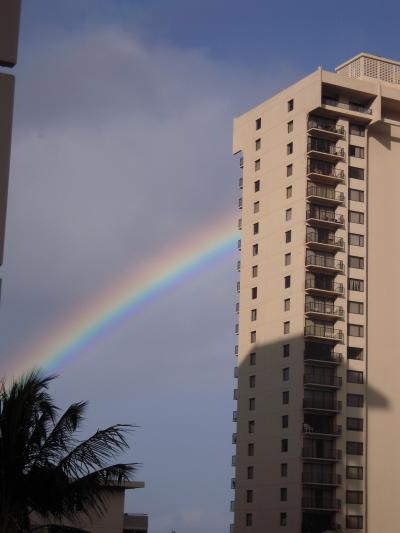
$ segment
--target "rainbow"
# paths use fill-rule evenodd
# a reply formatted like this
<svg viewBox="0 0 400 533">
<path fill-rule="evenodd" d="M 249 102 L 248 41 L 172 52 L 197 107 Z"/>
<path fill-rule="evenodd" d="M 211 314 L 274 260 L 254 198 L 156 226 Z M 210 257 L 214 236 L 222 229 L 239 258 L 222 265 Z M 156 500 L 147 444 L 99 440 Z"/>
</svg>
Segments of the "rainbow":
<svg viewBox="0 0 400 533">
<path fill-rule="evenodd" d="M 168 292 L 221 258 L 231 254 L 235 247 L 239 234 L 234 228 L 233 216 L 230 214 L 208 226 L 200 233 L 181 243 L 170 251 L 165 251 L 138 270 L 134 268 L 124 277 L 111 285 L 87 304 L 71 314 L 63 323 L 50 327 L 49 332 L 45 337 L 30 343 L 12 359 L 12 372 L 18 375 L 33 367 L 39 367 L 46 371 L 53 371 L 70 362 L 101 337 L 108 334 L 115 326 L 130 317 L 148 303 Z"/>
</svg>

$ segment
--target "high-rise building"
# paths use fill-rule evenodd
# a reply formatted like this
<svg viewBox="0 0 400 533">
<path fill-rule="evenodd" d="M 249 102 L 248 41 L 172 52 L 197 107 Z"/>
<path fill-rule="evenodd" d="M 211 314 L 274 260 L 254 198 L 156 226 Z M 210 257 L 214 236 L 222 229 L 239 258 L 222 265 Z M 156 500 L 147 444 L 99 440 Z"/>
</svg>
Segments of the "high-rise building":
<svg viewBox="0 0 400 533">
<path fill-rule="evenodd" d="M 4 240 L 9 172 L 10 160 L 11 138 L 14 91 L 14 87 L 15 81 L 14 76 L 4 72 L 0 72 L 0 266 L 3 261 Z M 0 3 L 0 67 L 5 68 L 11 68 L 15 66 L 17 59 L 17 54 L 20 12 L 20 0 L 2 0 Z"/>
<path fill-rule="evenodd" d="M 238 183 L 243 196 L 239 199 L 241 239 L 239 269 L 240 273 L 236 355 L 238 384 L 234 396 L 237 401 L 235 442 L 237 451 L 231 462 L 235 467 L 232 530 L 236 533 L 320 533 L 328 531 L 388 533 L 399 529 L 400 475 L 399 449 L 400 427 L 400 353 L 395 332 L 400 325 L 400 217 L 400 63 L 363 53 L 336 68 L 335 73 L 320 69 L 234 120 L 233 152 L 239 155 L 243 174 Z"/>
</svg>

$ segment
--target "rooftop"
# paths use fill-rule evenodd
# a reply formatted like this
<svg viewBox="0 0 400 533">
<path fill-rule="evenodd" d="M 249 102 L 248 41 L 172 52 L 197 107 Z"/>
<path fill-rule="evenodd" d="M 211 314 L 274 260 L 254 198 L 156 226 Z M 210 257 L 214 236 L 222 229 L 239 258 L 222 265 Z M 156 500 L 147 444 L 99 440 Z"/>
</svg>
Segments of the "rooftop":
<svg viewBox="0 0 400 533">
<path fill-rule="evenodd" d="M 365 79 L 376 79 L 387 83 L 399 85 L 400 83 L 400 62 L 386 58 L 362 52 L 335 68 L 336 73 L 350 78 Z"/>
</svg>

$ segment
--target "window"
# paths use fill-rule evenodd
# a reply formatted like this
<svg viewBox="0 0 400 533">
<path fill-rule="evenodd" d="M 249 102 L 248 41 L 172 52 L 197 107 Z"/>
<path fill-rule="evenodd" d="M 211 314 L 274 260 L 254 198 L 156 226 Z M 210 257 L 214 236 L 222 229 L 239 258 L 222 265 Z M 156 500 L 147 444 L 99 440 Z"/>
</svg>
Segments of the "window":
<svg viewBox="0 0 400 533">
<path fill-rule="evenodd" d="M 284 262 L 285 266 L 287 266 L 291 264 L 291 253 L 287 253 L 285 254 L 285 258 Z"/>
<path fill-rule="evenodd" d="M 290 353 L 290 345 L 288 344 L 284 344 L 283 347 L 283 357 L 289 357 Z"/>
<path fill-rule="evenodd" d="M 248 446 L 248 456 L 254 456 L 254 443 L 249 443 Z"/>
<path fill-rule="evenodd" d="M 251 352 L 249 356 L 249 363 L 252 367 L 253 366 L 256 364 L 256 352 Z"/>
<path fill-rule="evenodd" d="M 357 491 L 350 490 L 346 491 L 346 503 L 353 504 L 363 504 L 363 492 L 361 491 Z"/>
<path fill-rule="evenodd" d="M 287 488 L 281 488 L 280 491 L 280 500 L 283 501 L 287 501 Z"/>
<path fill-rule="evenodd" d="M 257 130 L 261 129 L 261 118 L 257 118 L 255 122 L 256 127 L 256 131 Z"/>
<path fill-rule="evenodd" d="M 251 312 L 251 321 L 256 321 L 257 319 L 257 309 L 252 309 Z"/>
<path fill-rule="evenodd" d="M 253 224 L 253 234 L 255 234 L 255 235 L 259 233 L 259 223 L 257 222 Z"/>
<path fill-rule="evenodd" d="M 347 351 L 347 355 L 348 359 L 359 360 L 363 360 L 363 349 L 361 348 L 348 347 Z"/>
<path fill-rule="evenodd" d="M 236 289 L 237 293 L 240 293 L 240 282 L 239 280 L 236 284 Z"/>
<path fill-rule="evenodd" d="M 291 284 L 291 276 L 289 275 L 284 277 L 284 287 L 286 288 L 290 288 Z"/>
<path fill-rule="evenodd" d="M 283 391 L 282 394 L 282 404 L 289 404 L 289 391 Z"/>
<path fill-rule="evenodd" d="M 284 321 L 284 329 L 283 327 L 284 334 L 289 334 L 290 332 L 290 321 L 286 321 L 285 323 Z"/>
<path fill-rule="evenodd" d="M 286 209 L 285 213 L 286 221 L 288 221 L 292 219 L 292 210 L 293 209 L 290 208 Z"/>
<path fill-rule="evenodd" d="M 348 286 L 349 290 L 357 291 L 360 292 L 364 292 L 364 281 L 359 279 L 349 278 L 348 282 L 349 282 Z"/>
<path fill-rule="evenodd" d="M 347 417 L 347 422 L 346 426 L 347 430 L 356 431 L 363 431 L 363 419 L 361 418 L 357 418 Z"/>
<path fill-rule="evenodd" d="M 255 160 L 255 171 L 261 170 L 260 169 L 261 165 L 261 161 L 262 160 L 259 159 Z"/>
<path fill-rule="evenodd" d="M 294 108 L 294 100 L 292 99 L 290 100 L 289 100 L 287 104 L 288 112 L 291 112 Z"/>
<path fill-rule="evenodd" d="M 364 202 L 364 191 L 363 191 L 356 189 L 349 189 L 349 199 L 353 201 Z"/>
<path fill-rule="evenodd" d="M 346 453 L 349 455 L 358 455 L 362 456 L 363 454 L 363 443 L 361 442 L 357 442 L 347 441 L 346 444 Z"/>
<path fill-rule="evenodd" d="M 290 310 L 290 298 L 284 300 L 284 310 L 285 312 Z"/>
<path fill-rule="evenodd" d="M 349 336 L 358 337 L 364 337 L 364 327 L 360 325 L 348 324 L 348 334 Z"/>
<path fill-rule="evenodd" d="M 287 124 L 287 129 L 288 133 L 292 133 L 293 131 L 293 119 L 291 122 L 290 120 Z"/>
<path fill-rule="evenodd" d="M 253 244 L 252 248 L 252 252 L 253 256 L 257 256 L 258 254 L 259 248 L 258 244 Z"/>
<path fill-rule="evenodd" d="M 286 176 L 288 177 L 292 176 L 293 172 L 293 164 L 289 164 L 288 166 L 287 164 L 286 171 Z"/>
<path fill-rule="evenodd" d="M 286 189 L 286 198 L 291 198 L 292 196 L 292 188 L 293 190 L 292 186 L 288 186 Z"/>
<path fill-rule="evenodd" d="M 364 258 L 356 256 L 349 256 L 348 261 L 348 266 L 351 268 L 364 269 Z"/>
<path fill-rule="evenodd" d="M 256 151 L 260 149 L 261 147 L 261 139 L 259 138 L 260 139 L 256 139 L 255 144 L 255 149 Z"/>
<path fill-rule="evenodd" d="M 349 155 L 353 157 L 364 159 L 364 148 L 362 147 L 351 145 L 349 145 Z"/>
<path fill-rule="evenodd" d="M 254 433 L 255 429 L 255 422 L 254 420 L 250 420 L 248 423 L 248 433 Z"/>
<path fill-rule="evenodd" d="M 260 180 L 256 180 L 254 183 L 254 190 L 255 192 L 259 192 L 260 190 Z"/>
<path fill-rule="evenodd" d="M 281 463 L 281 476 L 283 477 L 287 477 L 288 473 L 288 464 L 286 463 Z"/>
<path fill-rule="evenodd" d="M 254 467 L 252 466 L 248 466 L 247 469 L 247 479 L 253 479 L 254 477 Z"/>
<path fill-rule="evenodd" d="M 288 415 L 283 415 L 282 418 L 282 428 L 288 428 L 288 423 L 289 419 Z"/>
<path fill-rule="evenodd" d="M 363 247 L 364 245 L 364 236 L 359 234 L 349 233 L 349 243 L 350 245 Z"/>
<path fill-rule="evenodd" d="M 252 277 L 254 278 L 258 276 L 258 265 L 253 265 L 252 268 Z"/>
<path fill-rule="evenodd" d="M 255 388 L 256 382 L 256 376 L 254 375 L 250 375 L 249 378 L 249 387 L 251 388 Z"/>
<path fill-rule="evenodd" d="M 287 367 L 285 368 L 283 368 L 282 373 L 282 377 L 283 381 L 288 381 L 289 379 L 289 368 Z"/>
<path fill-rule="evenodd" d="M 257 297 L 257 287 L 253 287 L 251 290 L 251 295 L 252 299 L 256 299 Z"/>
<path fill-rule="evenodd" d="M 252 526 L 253 523 L 252 518 L 252 513 L 246 513 L 246 526 Z"/>
<path fill-rule="evenodd" d="M 349 177 L 353 179 L 364 180 L 365 174 L 365 173 L 364 169 L 356 167 L 350 166 L 349 167 Z"/>
<path fill-rule="evenodd" d="M 364 304 L 361 302 L 357 302 L 349 301 L 348 304 L 348 312 L 350 313 L 363 315 L 364 313 Z"/>
<path fill-rule="evenodd" d="M 363 384 L 363 372 L 361 371 L 348 370 L 347 373 L 347 381 L 348 383 L 352 383 Z"/>
<path fill-rule="evenodd" d="M 349 222 L 354 223 L 360 224 L 364 224 L 364 213 L 356 211 L 349 211 Z"/>
<path fill-rule="evenodd" d="M 363 467 L 355 466 L 347 466 L 346 469 L 346 478 L 349 479 L 363 480 Z"/>
<path fill-rule="evenodd" d="M 287 155 L 289 155 L 293 154 L 293 142 L 291 142 L 287 144 Z"/>
<path fill-rule="evenodd" d="M 288 450 L 288 439 L 282 439 L 281 442 L 281 452 L 287 452 Z"/>
<path fill-rule="evenodd" d="M 254 213 L 258 213 L 260 208 L 260 203 L 261 202 L 257 201 L 255 203 L 254 201 L 253 207 L 253 211 Z"/>
<path fill-rule="evenodd" d="M 285 232 L 285 241 L 286 243 L 290 243 L 291 241 L 291 230 L 289 230 Z"/>
<path fill-rule="evenodd" d="M 364 405 L 364 396 L 359 394 L 347 394 L 347 406 L 350 407 L 361 407 L 361 409 Z"/>
<path fill-rule="evenodd" d="M 251 343 L 255 343 L 256 341 L 256 331 L 251 331 L 250 334 L 250 341 Z"/>
<path fill-rule="evenodd" d="M 352 124 L 350 123 L 349 129 L 349 133 L 352 135 L 356 135 L 358 136 L 365 137 L 365 126 L 364 126 L 357 124 Z"/>
<path fill-rule="evenodd" d="M 363 516 L 355 515 L 347 515 L 346 518 L 346 528 L 351 529 L 363 529 Z"/>
<path fill-rule="evenodd" d="M 246 493 L 246 499 L 247 503 L 252 503 L 253 501 L 253 490 L 247 490 Z"/>
<path fill-rule="evenodd" d="M 249 398 L 249 410 L 251 411 L 255 410 L 255 398 Z"/>
<path fill-rule="evenodd" d="M 287 526 L 287 513 L 283 512 L 281 513 L 280 514 L 280 526 Z"/>
</svg>

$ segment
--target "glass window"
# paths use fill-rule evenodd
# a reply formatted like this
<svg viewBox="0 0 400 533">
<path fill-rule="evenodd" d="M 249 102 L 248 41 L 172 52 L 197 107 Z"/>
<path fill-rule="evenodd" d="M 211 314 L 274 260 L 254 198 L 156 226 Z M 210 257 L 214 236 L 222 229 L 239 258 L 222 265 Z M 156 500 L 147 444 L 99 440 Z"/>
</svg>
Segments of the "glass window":
<svg viewBox="0 0 400 533">
<path fill-rule="evenodd" d="M 288 450 L 288 439 L 282 439 L 281 442 L 281 451 L 283 452 L 287 452 Z"/>
<path fill-rule="evenodd" d="M 349 189 L 349 199 L 353 201 L 364 202 L 364 191 L 359 190 L 355 189 Z"/>
<path fill-rule="evenodd" d="M 349 167 L 349 177 L 353 179 L 364 180 L 365 174 L 365 170 L 361 168 L 350 166 Z"/>
<path fill-rule="evenodd" d="M 347 430 L 356 431 L 363 431 L 363 419 L 361 418 L 347 417 L 347 421 L 346 426 Z"/>
<path fill-rule="evenodd" d="M 364 292 L 364 281 L 359 279 L 349 278 L 348 281 L 348 286 L 349 290 Z"/>
<path fill-rule="evenodd" d="M 364 304 L 361 302 L 348 301 L 348 312 L 351 313 L 356 314 L 360 314 L 360 315 L 364 314 Z"/>
<path fill-rule="evenodd" d="M 351 268 L 364 269 L 364 258 L 356 256 L 349 256 L 348 259 L 348 266 Z"/>
<path fill-rule="evenodd" d="M 281 476 L 283 477 L 287 477 L 288 473 L 288 464 L 286 463 L 281 463 Z"/>
<path fill-rule="evenodd" d="M 283 331 L 284 329 L 284 334 L 289 334 L 290 332 L 290 321 L 286 321 L 285 323 L 284 321 L 284 326 Z"/>
<path fill-rule="evenodd" d="M 256 364 L 256 352 L 251 352 L 249 356 L 249 363 L 252 367 L 253 366 Z"/>
<path fill-rule="evenodd" d="M 285 213 L 286 221 L 288 221 L 292 219 L 292 210 L 291 208 L 287 208 Z"/>
<path fill-rule="evenodd" d="M 257 222 L 253 224 L 253 234 L 258 234 L 259 232 L 259 223 Z"/>
<path fill-rule="evenodd" d="M 287 124 L 287 129 L 288 133 L 294 132 L 293 131 L 293 121 L 289 121 Z"/>
<path fill-rule="evenodd" d="M 257 201 L 255 203 L 254 201 L 253 207 L 253 211 L 254 213 L 258 213 L 260 208 L 260 203 L 261 202 Z"/>
<path fill-rule="evenodd" d="M 250 341 L 251 343 L 255 343 L 256 341 L 256 331 L 251 331 L 250 334 Z"/>
<path fill-rule="evenodd" d="M 365 126 L 357 124 L 350 123 L 349 130 L 349 131 L 351 135 L 355 135 L 363 137 L 365 137 Z"/>
<path fill-rule="evenodd" d="M 363 373 L 362 371 L 348 370 L 347 373 L 347 382 L 352 383 L 363 384 Z"/>
<path fill-rule="evenodd" d="M 362 456 L 363 454 L 363 443 L 361 442 L 357 442 L 347 441 L 346 444 L 346 453 L 349 455 L 358 455 Z"/>
<path fill-rule="evenodd" d="M 351 529 L 363 529 L 363 516 L 359 515 L 347 515 L 346 518 L 346 528 Z"/>
<path fill-rule="evenodd" d="M 251 312 L 251 321 L 253 321 L 257 320 L 257 309 L 252 309 Z"/>
<path fill-rule="evenodd" d="M 290 243 L 291 241 L 291 230 L 289 230 L 285 232 L 285 241 L 286 243 Z"/>
<path fill-rule="evenodd" d="M 261 165 L 261 161 L 262 160 L 259 159 L 255 160 L 255 171 L 261 170 L 260 169 Z"/>
<path fill-rule="evenodd" d="M 290 298 L 286 298 L 288 299 L 284 299 L 284 310 L 285 312 L 290 310 Z"/>
<path fill-rule="evenodd" d="M 284 344 L 283 347 L 283 357 L 289 357 L 290 353 L 290 345 L 288 344 Z"/>
<path fill-rule="evenodd" d="M 349 211 L 349 221 L 353 223 L 362 224 L 364 224 L 364 213 L 355 211 Z"/>
<path fill-rule="evenodd" d="M 364 157 L 364 148 L 362 147 L 351 145 L 349 145 L 349 154 L 350 156 L 363 159 Z"/>
<path fill-rule="evenodd" d="M 283 368 L 282 373 L 282 377 L 283 381 L 288 381 L 289 379 L 289 368 L 285 367 L 287 368 Z"/>
<path fill-rule="evenodd" d="M 362 348 L 348 347 L 347 351 L 347 355 L 348 359 L 359 360 L 363 360 L 363 350 Z"/>
<path fill-rule="evenodd" d="M 258 265 L 254 265 L 253 267 L 252 265 L 252 276 L 253 278 L 258 276 Z"/>
<path fill-rule="evenodd" d="M 280 500 L 283 501 L 287 501 L 287 488 L 281 488 L 280 491 Z"/>
<path fill-rule="evenodd" d="M 287 144 L 287 155 L 291 155 L 293 152 L 293 142 L 291 142 Z"/>
<path fill-rule="evenodd" d="M 287 198 L 291 198 L 292 196 L 292 186 L 288 186 L 286 189 L 286 196 Z"/>
<path fill-rule="evenodd" d="M 252 299 L 256 299 L 257 297 L 257 287 L 253 287 L 251 290 L 252 295 Z"/>
<path fill-rule="evenodd" d="M 360 325 L 348 324 L 348 334 L 349 336 L 360 337 L 364 337 L 364 327 Z"/>
<path fill-rule="evenodd" d="M 255 429 L 255 422 L 256 421 L 252 420 L 248 422 L 248 433 L 254 433 Z"/>
<path fill-rule="evenodd" d="M 249 378 L 249 386 L 250 388 L 254 388 L 256 384 L 256 376 L 254 375 L 250 375 Z"/>
<path fill-rule="evenodd" d="M 261 128 L 261 118 L 257 118 L 255 122 L 256 122 L 256 130 L 262 129 Z"/>
<path fill-rule="evenodd" d="M 347 394 L 347 406 L 350 407 L 358 407 L 362 408 L 364 405 L 364 396 L 360 394 Z"/>
<path fill-rule="evenodd" d="M 261 147 L 261 140 L 260 138 L 256 140 L 255 143 L 255 150 L 259 150 Z"/>
<path fill-rule="evenodd" d="M 362 491 L 348 490 L 346 492 L 346 503 L 351 504 L 363 504 L 363 493 Z"/>
<path fill-rule="evenodd" d="M 280 512 L 280 526 L 287 526 L 287 514 L 286 512 L 282 512 L 281 514 Z"/>
<path fill-rule="evenodd" d="M 347 479 L 352 479 L 363 480 L 363 467 L 357 466 L 347 466 L 346 469 L 346 475 Z"/>
<path fill-rule="evenodd" d="M 289 100 L 287 104 L 288 110 L 288 112 L 292 111 L 294 108 L 294 99 L 290 99 L 292 100 Z"/>
<path fill-rule="evenodd" d="M 285 288 L 289 288 L 291 285 L 291 279 L 290 274 L 289 276 L 285 276 L 284 281 L 284 286 Z"/>
<path fill-rule="evenodd" d="M 255 410 L 255 398 L 249 398 L 249 410 Z"/>
<path fill-rule="evenodd" d="M 292 176 L 293 172 L 293 164 L 289 164 L 288 166 L 287 164 L 286 171 L 286 176 L 288 177 Z"/>
<path fill-rule="evenodd" d="M 285 404 L 289 404 L 289 391 L 283 391 L 282 394 L 282 403 Z"/>
<path fill-rule="evenodd" d="M 291 253 L 286 253 L 285 256 L 285 262 L 284 260 L 285 266 L 287 266 L 291 264 Z"/>
<path fill-rule="evenodd" d="M 359 234 L 351 233 L 349 233 L 349 243 L 350 245 L 363 247 L 364 245 L 364 236 Z"/>
<path fill-rule="evenodd" d="M 282 428 L 288 428 L 288 422 L 289 418 L 288 415 L 283 415 L 282 418 Z"/>
<path fill-rule="evenodd" d="M 259 251 L 259 248 L 258 244 L 253 244 L 252 248 L 252 252 L 253 256 L 257 256 Z"/>
<path fill-rule="evenodd" d="M 249 443 L 248 446 L 248 456 L 254 456 L 254 443 Z"/>
<path fill-rule="evenodd" d="M 248 466 L 247 469 L 247 478 L 249 479 L 253 479 L 254 477 L 254 467 L 252 466 Z"/>
<path fill-rule="evenodd" d="M 259 192 L 260 190 L 260 180 L 256 180 L 254 183 L 254 190 L 255 192 Z"/>
</svg>

